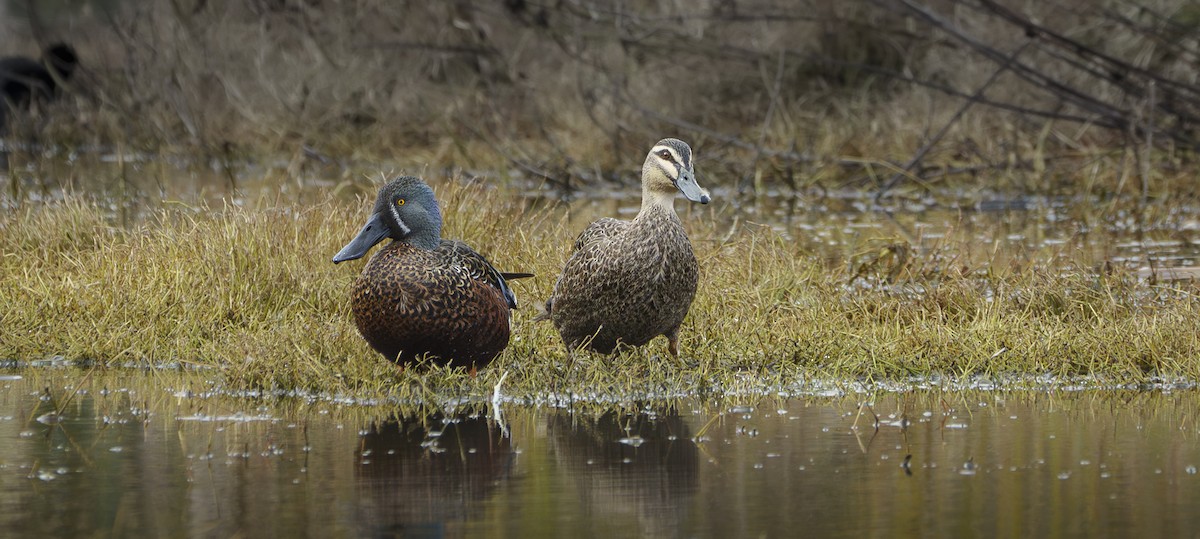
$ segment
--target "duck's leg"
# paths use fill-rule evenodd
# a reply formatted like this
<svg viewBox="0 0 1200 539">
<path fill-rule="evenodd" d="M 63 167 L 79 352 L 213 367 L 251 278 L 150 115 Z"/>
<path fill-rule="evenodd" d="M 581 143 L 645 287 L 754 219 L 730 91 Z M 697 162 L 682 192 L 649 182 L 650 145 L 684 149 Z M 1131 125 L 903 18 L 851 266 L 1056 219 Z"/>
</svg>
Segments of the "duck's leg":
<svg viewBox="0 0 1200 539">
<path fill-rule="evenodd" d="M 665 335 L 668 339 L 668 350 L 674 359 L 678 359 L 678 327 L 676 327 L 666 333 Z"/>
</svg>

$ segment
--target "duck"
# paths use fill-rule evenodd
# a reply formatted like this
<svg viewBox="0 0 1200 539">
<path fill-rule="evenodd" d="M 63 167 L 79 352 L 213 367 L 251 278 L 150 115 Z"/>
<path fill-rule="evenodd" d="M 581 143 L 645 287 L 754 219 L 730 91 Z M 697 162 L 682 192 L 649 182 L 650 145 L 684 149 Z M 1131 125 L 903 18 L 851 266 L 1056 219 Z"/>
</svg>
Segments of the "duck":
<svg viewBox="0 0 1200 539">
<path fill-rule="evenodd" d="M 624 347 L 640 347 L 660 335 L 667 337 L 669 354 L 678 358 L 678 333 L 694 299 L 698 283 L 699 267 L 687 234 L 674 208 L 674 196 L 679 192 L 690 201 L 708 205 L 712 197 L 696 182 L 691 147 L 677 138 L 664 138 L 652 146 L 642 166 L 642 200 L 639 213 L 630 221 L 605 217 L 590 223 L 578 236 L 543 311 L 534 320 L 551 320 L 569 351 L 588 349 L 603 354 L 610 354 Z"/>
<path fill-rule="evenodd" d="M 484 257 L 464 242 L 441 238 L 442 214 L 433 191 L 421 178 L 401 175 L 380 188 L 371 214 L 358 234 L 332 258 L 335 264 L 361 258 L 376 245 L 387 239 L 392 240 L 371 257 L 352 286 L 351 309 L 359 333 L 373 349 L 401 367 L 414 365 L 425 359 L 443 365 L 468 368 L 473 372 L 491 362 L 506 348 L 510 337 L 511 310 L 517 308 L 517 300 L 507 281 L 533 276 L 527 273 L 501 273 Z"/>
<path fill-rule="evenodd" d="M 73 47 L 65 43 L 55 43 L 44 50 L 40 60 L 23 56 L 11 56 L 0 58 L 0 95 L 7 105 L 18 108 L 28 109 L 33 102 L 48 100 L 57 94 L 61 82 L 69 80 L 78 64 L 78 58 Z"/>
</svg>

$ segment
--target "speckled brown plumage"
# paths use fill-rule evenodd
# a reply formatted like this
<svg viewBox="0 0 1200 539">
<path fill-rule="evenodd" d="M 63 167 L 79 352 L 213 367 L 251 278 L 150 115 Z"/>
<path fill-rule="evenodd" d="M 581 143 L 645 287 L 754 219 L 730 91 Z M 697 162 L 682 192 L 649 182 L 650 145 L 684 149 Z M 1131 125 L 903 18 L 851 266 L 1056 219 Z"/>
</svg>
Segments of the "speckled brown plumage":
<svg viewBox="0 0 1200 539">
<path fill-rule="evenodd" d="M 501 274 L 481 255 L 462 242 L 440 239 L 441 214 L 432 190 L 417 177 L 401 177 L 382 187 L 371 215 L 358 235 L 333 258 L 334 263 L 361 258 L 374 245 L 388 238 L 394 239 L 370 259 L 353 286 L 352 310 L 359 332 L 370 345 L 390 360 L 402 365 L 411 364 L 424 357 L 443 364 L 473 368 L 484 366 L 501 353 L 508 343 L 510 332 L 510 309 L 516 307 L 516 299 L 505 280 L 531 276 L 527 274 Z"/>
<path fill-rule="evenodd" d="M 627 222 L 605 219 L 592 224 L 576 239 L 577 250 L 567 262 L 550 301 L 550 315 L 565 343 L 573 349 L 590 341 L 590 348 L 601 353 L 612 353 L 619 341 L 630 346 L 640 346 L 662 334 L 673 342 L 694 298 L 698 280 L 698 266 L 684 229 L 675 213 L 659 210 L 641 213 L 635 220 Z"/>
<path fill-rule="evenodd" d="M 653 147 L 643 167 L 643 206 L 634 220 L 627 221 L 605 218 L 593 222 L 576 239 L 574 252 L 565 265 L 551 297 L 546 303 L 546 317 L 552 320 L 570 350 L 584 346 L 601 353 L 613 353 L 619 345 L 642 346 L 660 334 L 668 337 L 670 353 L 677 356 L 677 335 L 695 295 L 698 281 L 698 265 L 686 233 L 672 206 L 672 196 L 680 190 L 690 199 L 708 203 L 708 194 L 695 183 L 689 146 L 675 139 L 664 139 Z"/>
<path fill-rule="evenodd" d="M 510 336 L 509 309 L 491 266 L 482 256 L 461 242 L 443 240 L 435 250 L 424 250 L 395 240 L 374 255 L 353 285 L 352 310 L 358 330 L 371 346 L 386 357 L 400 364 L 412 364 L 423 354 L 452 359 L 449 365 L 469 367 L 486 365 L 506 347 Z"/>
</svg>

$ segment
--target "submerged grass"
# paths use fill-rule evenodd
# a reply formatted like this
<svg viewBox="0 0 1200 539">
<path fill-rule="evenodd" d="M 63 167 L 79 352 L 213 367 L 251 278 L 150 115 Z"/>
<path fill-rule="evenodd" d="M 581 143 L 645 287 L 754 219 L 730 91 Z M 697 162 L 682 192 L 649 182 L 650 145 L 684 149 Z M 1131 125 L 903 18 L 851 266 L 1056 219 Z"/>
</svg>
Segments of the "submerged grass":
<svg viewBox="0 0 1200 539">
<path fill-rule="evenodd" d="M 681 358 L 669 358 L 662 338 L 645 347 L 611 357 L 583 354 L 570 361 L 551 324 L 531 322 L 538 305 L 547 297 L 581 223 L 570 221 L 563 206 L 534 206 L 528 200 L 477 185 L 446 183 L 436 186 L 448 224 L 444 235 L 469 241 L 503 270 L 536 272 L 537 277 L 514 284 L 521 306 L 514 314 L 512 343 L 500 358 L 477 376 L 426 364 L 403 372 L 381 359 L 357 335 L 348 308 L 348 290 L 364 261 L 334 266 L 329 259 L 360 227 L 367 204 L 333 200 L 305 206 L 265 201 L 219 207 L 169 206 L 138 226 L 113 226 L 107 209 L 76 198 L 48 205 L 26 205 L 0 218 L 0 358 L 25 361 L 61 356 L 111 367 L 174 364 L 197 367 L 225 390 L 297 391 L 350 397 L 365 402 L 430 402 L 452 398 L 486 398 L 504 374 L 503 393 L 523 400 L 570 394 L 597 400 L 676 395 L 787 390 L 814 379 L 898 381 L 919 377 L 1038 375 L 1091 376 L 1129 384 L 1160 378 L 1200 379 L 1200 307 L 1191 283 L 1153 284 L 1122 268 L 1080 263 L 1069 265 L 1038 263 L 993 267 L 988 251 L 944 241 L 940 250 L 919 252 L 897 244 L 869 253 L 849 253 L 832 262 L 768 226 L 726 226 L 680 204 L 702 267 L 701 287 L 681 335 Z M 1032 253 L 1034 260 L 1061 253 Z"/>
</svg>

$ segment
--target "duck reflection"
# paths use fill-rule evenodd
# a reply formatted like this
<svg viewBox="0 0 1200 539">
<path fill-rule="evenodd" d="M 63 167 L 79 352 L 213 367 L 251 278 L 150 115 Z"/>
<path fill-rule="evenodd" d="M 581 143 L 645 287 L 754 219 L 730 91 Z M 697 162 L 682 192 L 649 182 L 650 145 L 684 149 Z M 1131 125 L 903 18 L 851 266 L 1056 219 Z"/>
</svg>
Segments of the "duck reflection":
<svg viewBox="0 0 1200 539">
<path fill-rule="evenodd" d="M 390 420 L 374 426 L 361 437 L 356 467 L 357 487 L 359 491 L 358 521 L 370 529 L 364 530 L 368 536 L 442 536 L 455 522 L 463 522 L 497 484 L 508 477 L 514 455 L 509 437 L 500 427 L 483 416 L 439 416 L 429 418 Z"/>
<path fill-rule="evenodd" d="M 640 535 L 661 537 L 681 534 L 698 485 L 698 450 L 684 421 L 675 411 L 659 414 L 608 412 L 596 418 L 583 418 L 563 412 L 549 416 L 548 428 L 553 458 L 565 468 L 560 475 L 574 480 L 582 502 L 597 514 L 623 519 L 636 518 Z"/>
</svg>

